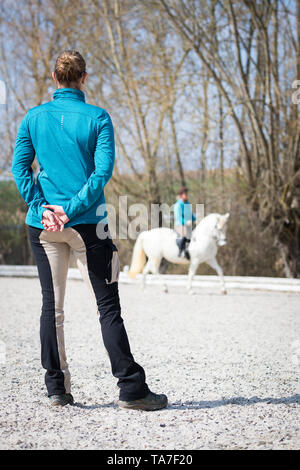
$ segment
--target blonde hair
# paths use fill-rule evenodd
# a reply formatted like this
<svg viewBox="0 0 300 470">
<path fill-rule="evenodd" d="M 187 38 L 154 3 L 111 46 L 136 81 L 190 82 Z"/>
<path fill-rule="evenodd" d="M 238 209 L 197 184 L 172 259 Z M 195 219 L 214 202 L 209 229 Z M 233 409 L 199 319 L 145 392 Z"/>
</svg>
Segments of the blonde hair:
<svg viewBox="0 0 300 470">
<path fill-rule="evenodd" d="M 77 84 L 86 71 L 86 63 L 82 56 L 78 51 L 74 50 L 66 50 L 58 56 L 57 60 L 56 60 L 54 72 L 59 83 L 64 85 Z"/>
</svg>

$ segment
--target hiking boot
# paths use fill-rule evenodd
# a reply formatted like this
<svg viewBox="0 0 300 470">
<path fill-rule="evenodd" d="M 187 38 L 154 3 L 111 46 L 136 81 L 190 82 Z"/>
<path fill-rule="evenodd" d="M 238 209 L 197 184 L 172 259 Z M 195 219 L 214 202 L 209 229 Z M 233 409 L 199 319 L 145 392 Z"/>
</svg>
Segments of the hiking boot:
<svg viewBox="0 0 300 470">
<path fill-rule="evenodd" d="M 152 392 L 148 392 L 150 393 L 144 398 L 130 401 L 123 401 L 119 400 L 118 403 L 119 407 L 127 409 L 139 410 L 150 411 L 158 410 L 167 407 L 168 403 L 167 395 L 161 394 L 156 394 Z"/>
<path fill-rule="evenodd" d="M 69 404 L 72 405 L 74 404 L 74 400 L 72 395 L 70 394 L 64 394 L 60 395 L 55 395 L 49 396 L 50 404 L 52 406 L 64 406 Z"/>
</svg>

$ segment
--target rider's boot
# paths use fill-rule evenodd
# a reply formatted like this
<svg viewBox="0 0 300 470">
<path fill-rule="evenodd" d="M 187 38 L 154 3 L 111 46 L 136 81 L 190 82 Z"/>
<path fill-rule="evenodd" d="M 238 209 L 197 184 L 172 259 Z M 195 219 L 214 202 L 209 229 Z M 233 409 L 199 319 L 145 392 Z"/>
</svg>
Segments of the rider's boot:
<svg viewBox="0 0 300 470">
<path fill-rule="evenodd" d="M 179 258 L 180 256 L 181 258 L 184 251 L 186 238 L 184 237 L 177 239 L 176 242 L 178 246 L 179 250 L 178 254 Z"/>
<path fill-rule="evenodd" d="M 184 255 L 188 261 L 189 259 L 190 261 L 190 255 L 188 249 L 190 242 L 190 240 L 186 238 L 185 237 L 184 251 Z"/>
</svg>

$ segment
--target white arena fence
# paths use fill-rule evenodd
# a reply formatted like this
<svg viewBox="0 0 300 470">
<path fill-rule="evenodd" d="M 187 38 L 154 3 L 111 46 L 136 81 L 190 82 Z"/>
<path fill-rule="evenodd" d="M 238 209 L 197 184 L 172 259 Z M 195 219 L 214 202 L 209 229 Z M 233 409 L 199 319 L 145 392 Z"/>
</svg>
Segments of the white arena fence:
<svg viewBox="0 0 300 470">
<path fill-rule="evenodd" d="M 300 293 L 300 279 L 261 277 L 233 276 L 225 276 L 226 288 L 231 289 L 262 290 Z M 36 278 L 38 275 L 36 266 L 0 265 L 0 276 L 13 277 L 23 277 Z M 170 275 L 166 274 L 158 276 L 148 274 L 147 277 L 147 284 L 156 285 L 166 284 L 168 286 L 181 286 L 186 287 L 187 275 Z M 219 280 L 218 276 L 212 275 L 206 276 L 196 275 L 193 281 L 193 287 L 215 287 L 219 290 Z M 141 275 L 138 275 L 134 280 L 130 279 L 126 272 L 121 272 L 119 282 L 125 284 L 141 284 Z M 82 280 L 79 270 L 75 268 L 69 268 L 68 279 Z"/>
</svg>

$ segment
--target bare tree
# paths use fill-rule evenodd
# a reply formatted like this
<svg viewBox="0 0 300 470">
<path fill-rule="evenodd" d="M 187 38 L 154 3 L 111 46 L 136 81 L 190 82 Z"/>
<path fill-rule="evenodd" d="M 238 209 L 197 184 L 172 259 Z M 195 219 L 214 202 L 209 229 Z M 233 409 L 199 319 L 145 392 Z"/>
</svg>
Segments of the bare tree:
<svg viewBox="0 0 300 470">
<path fill-rule="evenodd" d="M 141 188 L 146 189 L 146 198 L 149 203 L 159 203 L 161 199 L 159 183 L 159 169 L 161 158 L 161 144 L 168 125 L 170 129 L 170 143 L 173 147 L 179 179 L 184 182 L 184 173 L 177 138 L 174 109 L 181 85 L 179 80 L 183 64 L 188 54 L 188 49 L 175 53 L 174 46 L 167 46 L 167 21 L 155 14 L 149 15 L 148 10 L 132 1 L 109 0 L 92 0 L 88 8 L 91 25 L 91 32 L 83 39 L 87 51 L 92 45 L 97 45 L 99 53 L 94 59 L 94 71 L 89 91 L 94 100 L 99 102 L 99 95 L 104 105 L 111 113 L 116 124 L 117 131 L 116 135 L 118 147 L 128 170 L 136 177 L 136 190 L 124 187 L 132 195 L 141 195 Z M 124 179 L 116 172 L 114 179 L 121 188 L 123 185 Z M 135 27 L 138 23 L 138 33 Z"/>
<path fill-rule="evenodd" d="M 55 58 L 62 49 L 68 48 L 71 31 L 75 29 L 75 25 L 77 21 L 76 10 L 67 0 L 3 0 L 1 5 L 0 28 L 0 44 L 1 70 L 8 89 L 8 110 L 10 119 L 5 121 L 6 125 L 3 133 L 7 143 L 1 159 L 1 167 L 6 170 L 12 157 L 16 131 L 21 118 L 29 108 L 41 104 L 50 97 L 51 71 L 54 67 Z M 77 8 L 82 2 L 77 0 Z"/>
<path fill-rule="evenodd" d="M 244 0 L 239 2 L 232 0 L 217 1 L 212 12 L 210 1 L 174 0 L 160 0 L 159 3 L 175 29 L 187 43 L 194 50 L 212 78 L 234 122 L 243 156 L 243 170 L 248 189 L 248 199 L 251 206 L 259 215 L 264 227 L 271 230 L 284 258 L 287 276 L 300 277 L 299 210 L 300 175 L 299 170 L 300 157 L 298 108 L 291 101 L 291 83 L 287 83 L 280 78 L 286 73 L 297 72 L 299 57 L 299 14 L 300 2 L 297 0 L 297 19 L 294 11 L 288 11 L 285 2 L 278 1 Z M 286 43 L 290 21 L 297 25 L 297 34 L 291 42 L 293 46 L 287 55 L 283 54 L 284 46 L 279 48 L 279 43 Z"/>
</svg>

